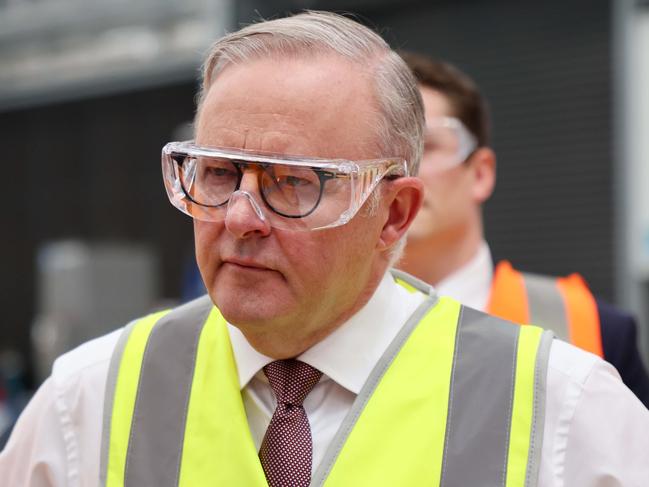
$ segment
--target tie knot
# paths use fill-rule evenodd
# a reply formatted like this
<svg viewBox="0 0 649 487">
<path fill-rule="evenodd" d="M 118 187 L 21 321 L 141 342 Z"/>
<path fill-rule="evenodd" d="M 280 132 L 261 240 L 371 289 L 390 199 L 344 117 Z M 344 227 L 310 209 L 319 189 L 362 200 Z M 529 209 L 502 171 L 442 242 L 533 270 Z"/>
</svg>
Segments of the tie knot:
<svg viewBox="0 0 649 487">
<path fill-rule="evenodd" d="M 290 404 L 299 406 L 319 381 L 322 375 L 320 371 L 303 362 L 293 359 L 273 361 L 264 367 L 264 372 L 268 379 L 271 387 L 276 396 L 278 403 Z"/>
</svg>

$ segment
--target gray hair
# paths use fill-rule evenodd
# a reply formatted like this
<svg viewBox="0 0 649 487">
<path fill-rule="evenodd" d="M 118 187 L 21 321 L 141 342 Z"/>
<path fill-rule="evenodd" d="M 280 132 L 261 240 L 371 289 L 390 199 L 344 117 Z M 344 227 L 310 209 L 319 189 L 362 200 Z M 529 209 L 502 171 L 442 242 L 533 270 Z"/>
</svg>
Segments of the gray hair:
<svg viewBox="0 0 649 487">
<path fill-rule="evenodd" d="M 416 175 L 423 150 L 424 113 L 422 101 L 415 78 L 401 57 L 374 31 L 346 17 L 329 12 L 307 11 L 294 16 L 251 24 L 216 41 L 211 48 L 203 65 L 201 89 L 198 100 L 199 111 L 207 92 L 217 76 L 229 65 L 273 55 L 312 56 L 319 53 L 335 53 L 366 69 L 375 85 L 375 95 L 379 105 L 381 118 L 376 130 L 381 149 L 386 157 L 400 156 L 407 160 L 410 173 Z"/>
</svg>

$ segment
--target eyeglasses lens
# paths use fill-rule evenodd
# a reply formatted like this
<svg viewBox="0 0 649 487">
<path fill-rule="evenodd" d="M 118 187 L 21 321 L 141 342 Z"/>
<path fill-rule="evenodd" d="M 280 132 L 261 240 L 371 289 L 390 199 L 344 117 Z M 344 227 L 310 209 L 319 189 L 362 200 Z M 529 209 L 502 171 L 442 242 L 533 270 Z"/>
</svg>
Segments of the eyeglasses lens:
<svg viewBox="0 0 649 487">
<path fill-rule="evenodd" d="M 228 159 L 210 158 L 196 158 L 186 157 L 180 165 L 181 180 L 184 191 L 192 201 L 203 206 L 218 207 L 225 205 L 240 183 L 242 172 L 250 168 L 261 172 L 259 180 L 261 195 L 265 203 L 274 211 L 283 216 L 299 218 L 311 214 L 320 201 L 322 183 L 317 173 L 313 169 L 284 165 L 259 165 L 248 163 L 235 163 Z"/>
<path fill-rule="evenodd" d="M 276 212 L 284 216 L 293 217 L 302 217 L 311 213 L 319 203 L 322 183 L 316 172 L 312 169 L 283 165 L 274 165 L 265 168 L 261 177 L 261 185 L 263 197 L 267 204 Z"/>
</svg>

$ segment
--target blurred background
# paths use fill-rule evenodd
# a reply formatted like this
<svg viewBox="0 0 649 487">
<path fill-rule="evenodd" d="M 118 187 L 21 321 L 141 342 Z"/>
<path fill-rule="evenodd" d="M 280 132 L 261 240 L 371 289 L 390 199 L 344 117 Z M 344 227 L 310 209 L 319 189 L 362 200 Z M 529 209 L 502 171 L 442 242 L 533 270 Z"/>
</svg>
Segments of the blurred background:
<svg viewBox="0 0 649 487">
<path fill-rule="evenodd" d="M 355 13 L 363 23 L 376 27 L 392 46 L 425 53 L 451 61 L 474 78 L 490 102 L 499 172 L 497 191 L 486 207 L 487 236 L 495 257 L 506 256 L 524 270 L 552 274 L 583 273 L 595 293 L 637 314 L 640 326 L 640 348 L 649 359 L 649 88 L 649 0 L 547 0 L 543 2 L 519 2 L 511 0 L 41 0 L 0 0 L 0 167 L 3 175 L 0 301 L 0 434 L 49 371 L 53 358 L 81 342 L 115 328 L 148 311 L 179 302 L 192 293 L 193 242 L 191 221 L 167 203 L 160 172 L 160 149 L 168 140 L 190 139 L 199 64 L 212 40 L 244 23 L 310 8 Z"/>
</svg>

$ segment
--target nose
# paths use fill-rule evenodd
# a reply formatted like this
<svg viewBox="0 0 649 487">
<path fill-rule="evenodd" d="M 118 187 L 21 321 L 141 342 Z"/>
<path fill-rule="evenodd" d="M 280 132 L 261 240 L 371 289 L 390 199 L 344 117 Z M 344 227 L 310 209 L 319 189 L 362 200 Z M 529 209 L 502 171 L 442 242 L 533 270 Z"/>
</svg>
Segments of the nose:
<svg viewBox="0 0 649 487">
<path fill-rule="evenodd" d="M 253 172 L 246 172 L 243 176 L 239 190 L 235 191 L 230 198 L 225 219 L 225 226 L 228 231 L 237 238 L 241 239 L 253 236 L 265 236 L 269 234 L 271 230 L 271 226 L 266 215 L 254 195 L 257 185 L 257 175 Z"/>
</svg>

